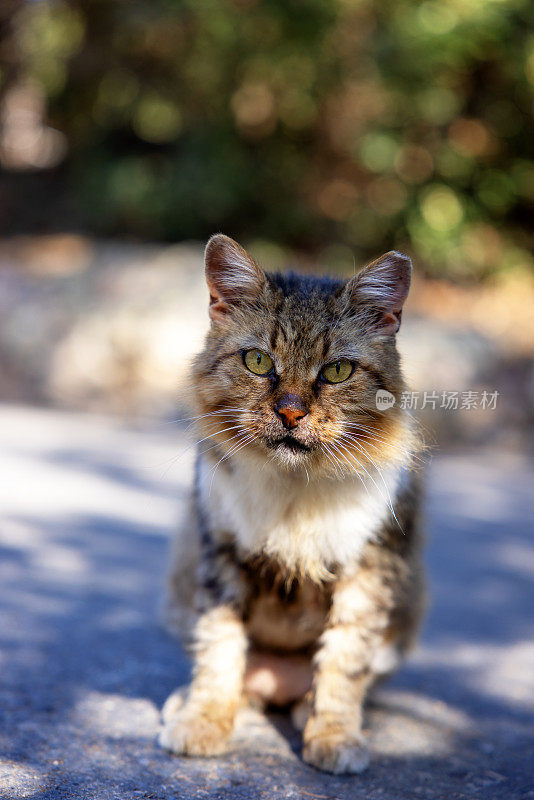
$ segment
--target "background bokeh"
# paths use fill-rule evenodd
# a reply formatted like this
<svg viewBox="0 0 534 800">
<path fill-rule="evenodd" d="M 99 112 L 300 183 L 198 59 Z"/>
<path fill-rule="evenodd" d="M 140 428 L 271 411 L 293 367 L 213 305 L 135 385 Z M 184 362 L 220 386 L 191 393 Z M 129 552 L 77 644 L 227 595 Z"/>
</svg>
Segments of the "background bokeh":
<svg viewBox="0 0 534 800">
<path fill-rule="evenodd" d="M 344 798 L 348 800 L 525 800 L 532 795 L 533 599 L 534 373 L 534 0 L 0 0 L 0 794 L 2 798 L 132 800 L 143 798 Z M 202 246 L 216 230 L 240 240 L 267 269 L 293 268 L 345 276 L 393 246 L 413 256 L 414 278 L 398 341 L 431 456 L 424 452 L 430 608 L 421 642 L 409 662 L 368 709 L 373 768 L 363 779 L 347 780 L 311 770 L 300 761 L 300 739 L 283 718 L 251 716 L 228 760 L 174 760 L 155 746 L 162 704 L 172 690 L 189 679 L 188 659 L 156 625 L 169 542 L 191 487 L 195 434 L 188 422 L 188 365 L 208 325 Z M 443 407 L 443 398 L 457 391 L 459 407 Z M 483 405 L 484 392 L 496 397 L 495 407 Z"/>
<path fill-rule="evenodd" d="M 194 325 L 202 301 L 199 246 L 170 247 L 170 242 L 198 241 L 219 229 L 243 241 L 267 268 L 299 267 L 346 273 L 392 246 L 410 253 L 418 267 L 411 312 L 429 323 L 408 333 L 407 350 L 416 387 L 475 388 L 482 381 L 514 397 L 505 414 L 521 426 L 531 422 L 534 391 L 534 265 L 532 223 L 534 192 L 534 5 L 527 0 L 199 0 L 72 0 L 32 2 L 5 0 L 0 11 L 0 201 L 3 337 L 0 367 L 6 397 L 30 395 L 53 402 L 134 410 L 170 406 L 181 363 L 201 338 Z"/>
<path fill-rule="evenodd" d="M 531 204 L 534 199 L 533 129 L 534 47 L 534 6 L 527 0 L 428 0 L 424 2 L 352 2 L 348 0 L 269 1 L 249 0 L 72 1 L 13 3 L 13 14 L 6 25 L 2 157 L 5 169 L 48 169 L 57 195 L 52 204 L 26 210 L 6 222 L 61 227 L 79 225 L 107 234 L 125 234 L 158 239 L 204 238 L 217 228 L 327 254 L 330 261 L 344 260 L 346 246 L 363 258 L 386 246 L 411 247 L 428 272 L 475 279 L 515 267 L 532 268 Z"/>
</svg>

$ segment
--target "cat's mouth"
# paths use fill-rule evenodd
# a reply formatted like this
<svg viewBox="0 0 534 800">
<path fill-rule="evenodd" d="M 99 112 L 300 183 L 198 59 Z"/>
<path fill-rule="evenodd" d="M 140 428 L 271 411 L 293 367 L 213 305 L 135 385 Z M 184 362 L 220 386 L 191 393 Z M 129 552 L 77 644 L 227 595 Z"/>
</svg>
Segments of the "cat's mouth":
<svg viewBox="0 0 534 800">
<path fill-rule="evenodd" d="M 312 448 L 294 437 L 290 433 L 278 439 L 270 442 L 269 445 L 274 448 L 282 448 L 287 449 L 294 453 L 311 452 Z"/>
</svg>

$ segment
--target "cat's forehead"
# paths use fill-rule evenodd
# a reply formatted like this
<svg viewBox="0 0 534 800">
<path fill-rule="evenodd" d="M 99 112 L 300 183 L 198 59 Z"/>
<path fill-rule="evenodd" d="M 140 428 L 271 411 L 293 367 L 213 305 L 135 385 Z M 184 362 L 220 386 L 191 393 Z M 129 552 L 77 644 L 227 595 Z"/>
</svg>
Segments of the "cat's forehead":
<svg viewBox="0 0 534 800">
<path fill-rule="evenodd" d="M 328 318 L 320 319 L 306 313 L 299 312 L 293 307 L 278 308 L 277 314 L 271 313 L 266 309 L 264 313 L 256 313 L 248 331 L 242 331 L 246 346 L 262 348 L 278 357 L 283 361 L 294 360 L 308 362 L 323 358 L 328 348 L 329 330 Z"/>
<path fill-rule="evenodd" d="M 321 342 L 327 337 L 329 328 L 332 322 L 333 315 L 329 298 L 301 292 L 297 288 L 290 292 L 273 291 L 268 293 L 262 315 L 256 320 L 255 329 L 267 339 L 270 349 L 280 354 L 311 351 L 322 347 Z"/>
<path fill-rule="evenodd" d="M 259 348 L 273 355 L 279 369 L 296 368 L 312 371 L 329 359 L 357 357 L 365 353 L 367 345 L 365 331 L 359 324 L 358 315 L 347 313 L 347 304 L 341 293 L 346 282 L 340 280 L 310 276 L 269 274 L 267 291 L 252 305 L 242 307 L 243 314 L 230 334 L 236 349 Z"/>
<path fill-rule="evenodd" d="M 329 330 L 335 320 L 333 309 L 328 307 L 326 303 L 317 301 L 311 303 L 300 297 L 295 295 L 285 298 L 271 318 L 271 324 L 278 333 L 279 343 L 294 344 L 298 345 L 304 341 L 311 342 L 328 335 Z"/>
<path fill-rule="evenodd" d="M 339 297 L 339 290 L 344 286 L 342 281 L 325 278 L 289 275 L 290 276 L 275 276 L 275 282 L 270 275 L 272 289 L 269 293 L 263 312 L 255 321 L 255 330 L 272 352 L 283 358 L 289 357 L 304 362 L 317 362 L 325 359 L 334 345 L 354 341 L 355 334 L 354 325 L 348 332 L 343 316 L 343 304 Z"/>
<path fill-rule="evenodd" d="M 342 281 L 326 277 L 304 276 L 291 273 L 284 275 L 269 275 L 270 288 L 268 305 L 273 317 L 273 321 L 294 337 L 305 336 L 309 339 L 315 339 L 326 333 L 331 326 L 339 307 L 338 293 L 343 286 Z"/>
</svg>

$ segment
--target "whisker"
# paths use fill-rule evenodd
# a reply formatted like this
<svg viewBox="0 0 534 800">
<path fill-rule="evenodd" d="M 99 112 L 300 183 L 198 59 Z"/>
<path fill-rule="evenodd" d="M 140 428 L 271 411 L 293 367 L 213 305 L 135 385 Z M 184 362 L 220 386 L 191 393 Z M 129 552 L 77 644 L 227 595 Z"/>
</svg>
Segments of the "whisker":
<svg viewBox="0 0 534 800">
<path fill-rule="evenodd" d="M 247 412 L 252 413 L 250 408 L 232 407 L 226 407 L 222 409 L 214 410 L 189 418 L 190 419 L 195 420 L 200 419 L 204 417 L 210 416 L 227 414 L 231 414 L 239 412 Z"/>
<path fill-rule="evenodd" d="M 244 426 L 238 424 L 219 430 L 213 431 L 213 432 L 194 442 L 187 448 L 185 452 L 186 452 L 193 447 L 219 434 L 221 434 L 242 428 Z"/>
<path fill-rule="evenodd" d="M 217 422 L 219 417 L 222 417 L 221 422 L 231 421 L 234 416 L 237 420 L 237 414 L 239 413 L 245 417 L 249 421 L 253 420 L 255 416 L 249 412 L 243 411 L 244 412 L 230 411 L 224 412 L 210 412 L 206 414 L 198 416 L 197 418 L 192 420 L 187 427 L 186 431 L 202 422 L 200 421 L 208 420 L 208 422 Z"/>
<path fill-rule="evenodd" d="M 335 473 L 338 474 L 341 469 L 341 475 L 345 474 L 342 464 L 339 459 L 332 451 L 330 447 L 327 443 L 323 442 L 321 446 L 331 464 L 333 465 Z"/>
<path fill-rule="evenodd" d="M 361 431 L 366 438 L 366 443 L 370 443 L 379 442 L 383 444 L 395 447 L 398 451 L 400 449 L 406 453 L 412 452 L 403 447 L 399 447 L 399 445 L 392 441 L 385 438 L 376 432 L 376 430 L 360 423 L 356 423 L 344 422 L 343 425 L 346 428 L 351 428 L 351 431 L 347 431 L 350 435 L 354 436 Z M 417 457 L 415 453 L 413 457 Z"/>
<path fill-rule="evenodd" d="M 233 448 L 220 459 L 212 470 L 213 473 L 210 484 L 209 495 L 211 494 L 213 483 L 217 469 L 222 462 L 231 456 L 236 454 L 241 451 L 245 447 L 257 438 L 255 434 L 247 434 L 244 439 L 240 440 Z"/>
<path fill-rule="evenodd" d="M 389 492 L 386 485 L 386 490 L 388 497 L 384 497 L 380 488 L 369 471 L 365 467 L 348 448 L 341 444 L 340 440 L 338 440 L 339 446 L 352 456 L 356 461 L 359 465 L 361 469 L 363 469 L 375 486 L 377 490 L 382 498 L 386 503 L 392 512 L 393 516 L 395 516 Z M 383 481 L 383 477 L 379 468 L 367 453 L 367 456 L 381 476 Z M 362 450 L 359 451 L 363 454 Z M 384 483 L 385 486 L 385 480 Z"/>
<path fill-rule="evenodd" d="M 203 442 L 217 435 L 231 431 L 241 429 L 245 431 L 244 427 L 241 425 L 238 425 L 216 431 L 192 443 L 176 456 L 171 459 L 163 474 L 165 478 L 169 470 L 175 464 L 194 447 L 198 446 Z M 229 440 L 232 441 L 233 437 Z"/>
<path fill-rule="evenodd" d="M 391 447 L 396 451 L 403 454 L 409 458 L 424 464 L 425 460 L 412 448 L 408 448 L 399 443 L 385 439 L 379 435 L 372 429 L 367 428 L 363 426 L 350 423 L 343 423 L 347 427 L 354 427 L 356 431 L 348 431 L 342 436 L 351 437 L 352 442 L 359 430 L 363 430 L 365 438 L 363 443 L 361 439 L 356 440 L 361 444 L 373 445 L 377 443 Z"/>
<path fill-rule="evenodd" d="M 189 417 L 184 417 L 166 421 L 162 424 L 184 423 L 198 420 L 206 417 L 215 415 L 232 414 L 235 412 L 246 412 L 253 413 L 250 408 L 228 407 L 220 410 L 216 410 L 202 414 Z"/>
<path fill-rule="evenodd" d="M 254 438 L 252 434 L 248 432 L 244 432 L 241 434 L 236 435 L 236 444 L 232 446 L 228 452 L 226 452 L 212 468 L 211 471 L 214 472 L 222 461 L 223 461 L 233 453 L 241 444 L 245 440 Z"/>
<path fill-rule="evenodd" d="M 364 481 L 362 475 L 358 471 L 359 467 L 365 469 L 354 456 L 354 460 L 358 466 L 355 470 L 355 468 L 339 448 L 334 442 L 330 442 L 330 446 L 335 448 L 340 455 L 349 465 L 352 470 L 358 477 L 368 494 L 368 488 Z"/>
<path fill-rule="evenodd" d="M 374 434 L 377 433 L 375 428 L 370 427 L 362 423 L 357 423 L 343 422 L 344 427 L 354 429 L 366 433 L 370 433 Z"/>
<path fill-rule="evenodd" d="M 345 455 L 337 448 L 336 448 L 341 455 L 347 462 L 356 476 L 357 476 L 368 495 L 369 495 L 369 490 L 364 478 L 360 473 L 359 470 L 363 468 L 363 467 L 357 458 L 353 455 L 353 459 L 356 463 L 356 469 L 349 458 Z"/>
<path fill-rule="evenodd" d="M 246 429 L 242 429 L 241 433 L 235 434 L 225 441 L 225 444 L 229 444 L 234 441 L 240 437 L 245 433 L 249 433 Z M 220 443 L 215 443 L 209 447 L 201 450 L 202 455 L 203 455 L 218 447 L 222 447 Z"/>
<path fill-rule="evenodd" d="M 367 440 L 381 444 L 386 445 L 393 444 L 379 435 L 374 435 L 370 432 L 359 429 L 352 431 L 345 432 L 353 437 L 356 437 L 358 433 L 361 433 Z"/>
<path fill-rule="evenodd" d="M 397 518 L 393 505 L 392 499 L 389 490 L 382 472 L 380 468 L 372 458 L 366 449 L 361 446 L 359 442 L 353 440 L 352 444 L 356 445 L 361 453 L 367 457 L 378 473 L 384 486 L 386 492 L 387 498 L 384 497 L 380 488 L 372 476 L 362 464 L 362 467 L 373 482 L 379 493 L 386 502 L 391 513 L 402 532 L 402 528 Z"/>
</svg>

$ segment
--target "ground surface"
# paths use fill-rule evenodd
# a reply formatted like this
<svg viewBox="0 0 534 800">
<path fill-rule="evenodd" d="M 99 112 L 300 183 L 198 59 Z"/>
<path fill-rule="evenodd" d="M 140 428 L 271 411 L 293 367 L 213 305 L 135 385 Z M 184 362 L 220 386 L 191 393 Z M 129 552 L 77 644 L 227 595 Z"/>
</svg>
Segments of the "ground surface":
<svg viewBox="0 0 534 800">
<path fill-rule="evenodd" d="M 384 687 L 369 709 L 368 724 L 373 758 L 370 771 L 358 778 L 330 777 L 301 763 L 298 738 L 283 715 L 264 720 L 250 712 L 240 720 L 233 752 L 223 759 L 202 761 L 171 757 L 157 748 L 158 710 L 171 690 L 188 680 L 188 664 L 178 647 L 157 625 L 157 608 L 168 542 L 190 474 L 191 452 L 184 454 L 184 435 L 174 425 L 129 430 L 105 419 L 6 407 L 0 409 L 0 611 L 0 796 L 6 798 L 129 800 L 135 798 L 295 798 L 312 799 L 405 798 L 532 798 L 532 708 L 533 646 L 528 644 L 532 611 L 534 465 L 502 456 L 436 456 L 429 473 L 429 551 L 432 603 L 421 646 L 394 680 Z"/>
</svg>

